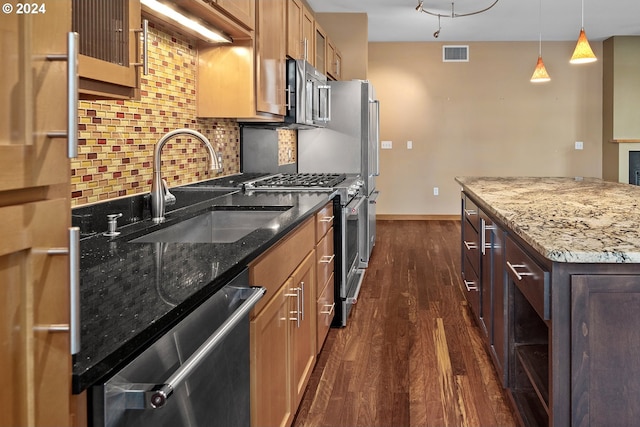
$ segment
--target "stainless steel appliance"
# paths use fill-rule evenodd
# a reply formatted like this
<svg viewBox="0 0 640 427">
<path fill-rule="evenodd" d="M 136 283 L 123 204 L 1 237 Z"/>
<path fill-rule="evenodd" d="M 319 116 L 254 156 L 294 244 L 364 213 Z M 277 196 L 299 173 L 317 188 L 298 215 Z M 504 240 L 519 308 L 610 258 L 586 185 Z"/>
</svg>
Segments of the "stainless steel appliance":
<svg viewBox="0 0 640 427">
<path fill-rule="evenodd" d="M 328 191 L 333 195 L 334 207 L 334 246 L 336 258 L 341 261 L 334 265 L 336 313 L 332 326 L 346 326 L 348 316 L 352 307 L 357 301 L 364 275 L 366 269 L 360 268 L 361 260 L 360 254 L 362 238 L 367 222 L 367 198 L 362 189 L 364 182 L 358 175 L 339 173 L 299 173 L 295 174 L 275 174 L 251 181 L 245 182 L 245 191 Z"/>
<path fill-rule="evenodd" d="M 332 119 L 325 128 L 304 130 L 298 133 L 298 172 L 318 172 L 356 174 L 361 176 L 364 182 L 363 189 L 367 201 L 364 208 L 367 212 L 367 219 L 363 224 L 363 232 L 361 237 L 360 266 L 367 267 L 375 241 L 375 200 L 378 194 L 376 187 L 376 178 L 379 174 L 379 102 L 376 98 L 375 91 L 371 83 L 363 80 L 329 82 L 332 91 L 331 100 Z"/>
<path fill-rule="evenodd" d="M 264 293 L 264 288 L 253 288 L 248 286 L 248 269 L 244 271 L 221 289 L 104 384 L 90 388 L 93 416 L 92 425 L 97 427 L 152 426 L 250 426 L 250 405 L 249 312 Z"/>
<path fill-rule="evenodd" d="M 285 118 L 285 127 L 294 128 L 318 127 L 325 126 L 330 120 L 330 108 L 331 88 L 327 83 L 326 77 L 306 61 L 289 59 L 287 63 L 287 110 Z"/>
</svg>

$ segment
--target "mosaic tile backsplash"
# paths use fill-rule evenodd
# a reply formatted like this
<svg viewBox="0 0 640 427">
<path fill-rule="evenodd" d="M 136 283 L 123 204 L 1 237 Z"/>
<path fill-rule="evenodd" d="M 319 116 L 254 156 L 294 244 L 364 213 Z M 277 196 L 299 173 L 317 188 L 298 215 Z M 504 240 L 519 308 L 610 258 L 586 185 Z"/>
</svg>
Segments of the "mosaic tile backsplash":
<svg viewBox="0 0 640 427">
<path fill-rule="evenodd" d="M 170 187 L 240 172 L 240 132 L 238 123 L 231 119 L 205 119 L 196 117 L 197 51 L 194 40 L 172 30 L 150 23 L 149 74 L 141 78 L 141 99 L 137 101 L 81 101 L 79 105 L 79 155 L 71 164 L 72 207 L 150 191 L 151 184 L 154 145 L 165 133 L 178 128 L 191 128 L 204 134 L 211 142 L 214 148 L 223 158 L 223 172 L 215 173 L 208 170 L 208 156 L 206 150 L 197 139 L 175 138 L 165 145 L 162 152 L 162 172 Z M 280 160 L 285 163 L 292 163 L 290 152 L 295 152 L 296 133 L 284 132 L 281 137 Z"/>
</svg>

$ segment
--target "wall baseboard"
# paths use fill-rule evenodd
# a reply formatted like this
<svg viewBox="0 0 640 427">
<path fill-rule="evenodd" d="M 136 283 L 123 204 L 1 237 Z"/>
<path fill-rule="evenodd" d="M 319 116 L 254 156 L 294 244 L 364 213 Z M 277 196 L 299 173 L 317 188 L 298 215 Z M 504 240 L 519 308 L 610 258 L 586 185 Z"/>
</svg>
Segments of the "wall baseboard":
<svg viewBox="0 0 640 427">
<path fill-rule="evenodd" d="M 415 215 L 393 214 L 380 214 L 376 216 L 376 220 L 386 220 L 413 221 L 417 220 L 421 221 L 428 220 L 456 220 L 460 221 L 461 218 L 460 215 Z"/>
</svg>

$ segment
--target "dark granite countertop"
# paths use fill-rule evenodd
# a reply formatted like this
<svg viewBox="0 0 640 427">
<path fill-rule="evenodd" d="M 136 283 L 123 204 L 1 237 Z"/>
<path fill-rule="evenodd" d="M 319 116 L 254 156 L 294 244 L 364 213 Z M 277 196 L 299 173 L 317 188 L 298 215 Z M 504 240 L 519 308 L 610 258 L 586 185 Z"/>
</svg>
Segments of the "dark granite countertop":
<svg viewBox="0 0 640 427">
<path fill-rule="evenodd" d="M 81 352 L 74 357 L 73 376 L 73 392 L 78 393 L 114 374 L 180 320 L 244 269 L 249 263 L 290 231 L 325 205 L 331 198 L 330 192 L 278 192 L 244 193 L 238 190 L 226 190 L 196 191 L 178 188 L 172 190 L 178 201 L 172 212 L 167 212 L 165 224 L 152 224 L 149 218 L 123 222 L 118 237 L 106 237 L 99 232 L 81 240 Z M 252 206 L 258 209 L 265 206 L 291 206 L 274 220 L 233 243 L 132 243 L 132 239 L 202 213 L 213 206 L 217 209 L 231 209 L 238 206 Z"/>
</svg>

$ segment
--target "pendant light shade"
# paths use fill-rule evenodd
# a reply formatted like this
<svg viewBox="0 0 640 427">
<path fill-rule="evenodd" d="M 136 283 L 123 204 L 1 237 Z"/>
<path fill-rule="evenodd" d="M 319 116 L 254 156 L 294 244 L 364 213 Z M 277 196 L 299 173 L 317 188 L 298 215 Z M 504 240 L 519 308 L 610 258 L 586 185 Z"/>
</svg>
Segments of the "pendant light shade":
<svg viewBox="0 0 640 427">
<path fill-rule="evenodd" d="M 550 81 L 550 77 L 545 67 L 543 60 L 541 56 L 539 56 L 537 62 L 536 66 L 530 81 L 534 83 L 546 82 Z"/>
<path fill-rule="evenodd" d="M 542 0 L 539 0 L 539 24 L 540 28 L 539 33 L 539 53 L 536 66 L 534 70 L 533 74 L 530 80 L 531 82 L 536 83 L 546 82 L 550 81 L 550 77 L 545 67 L 542 57 L 542 46 L 541 42 L 542 38 L 541 33 L 541 26 L 542 4 Z"/>
<path fill-rule="evenodd" d="M 589 63 L 597 60 L 597 58 L 593 52 L 591 48 L 585 33 L 584 28 L 584 0 L 582 0 L 581 5 L 582 5 L 581 14 L 581 28 L 576 46 L 572 56 L 569 63 L 576 64 Z"/>
<path fill-rule="evenodd" d="M 576 47 L 570 60 L 570 63 L 575 64 L 590 63 L 598 60 L 591 48 L 585 33 L 584 28 L 582 28 L 580 32 Z"/>
</svg>

